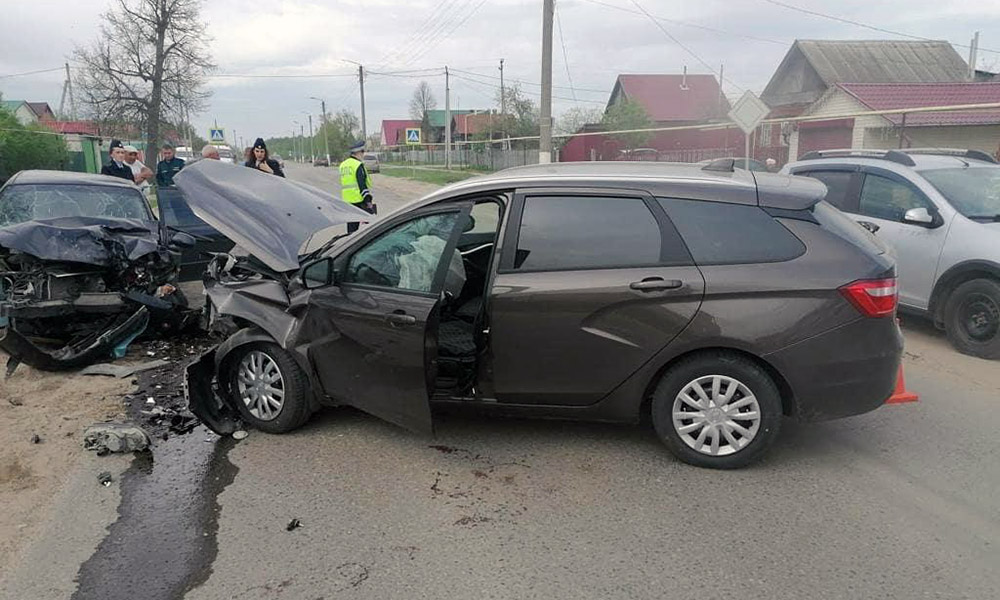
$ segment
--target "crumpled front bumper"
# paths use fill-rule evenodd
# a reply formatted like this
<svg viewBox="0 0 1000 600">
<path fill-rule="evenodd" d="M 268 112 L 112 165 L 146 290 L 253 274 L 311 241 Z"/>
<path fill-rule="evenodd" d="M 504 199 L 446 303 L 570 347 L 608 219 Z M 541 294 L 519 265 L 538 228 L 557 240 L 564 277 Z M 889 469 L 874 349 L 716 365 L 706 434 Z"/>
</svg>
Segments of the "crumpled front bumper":
<svg viewBox="0 0 1000 600">
<path fill-rule="evenodd" d="M 216 362 L 216 348 L 204 353 L 197 361 L 187 366 L 184 391 L 188 406 L 188 410 L 196 416 L 210 429 L 220 435 L 227 435 L 231 434 L 239 429 L 240 421 L 238 413 L 226 403 L 219 393 L 215 381 L 217 367 Z"/>
<path fill-rule="evenodd" d="M 119 346 L 126 345 L 144 332 L 149 322 L 149 310 L 143 305 L 135 311 L 131 316 L 116 326 L 73 346 L 68 345 L 54 350 L 47 350 L 36 345 L 17 331 L 16 327 L 9 324 L 2 330 L 6 333 L 0 335 L 3 348 L 16 362 L 23 362 L 37 369 L 51 371 L 69 370 L 85 366 L 111 356 Z"/>
</svg>

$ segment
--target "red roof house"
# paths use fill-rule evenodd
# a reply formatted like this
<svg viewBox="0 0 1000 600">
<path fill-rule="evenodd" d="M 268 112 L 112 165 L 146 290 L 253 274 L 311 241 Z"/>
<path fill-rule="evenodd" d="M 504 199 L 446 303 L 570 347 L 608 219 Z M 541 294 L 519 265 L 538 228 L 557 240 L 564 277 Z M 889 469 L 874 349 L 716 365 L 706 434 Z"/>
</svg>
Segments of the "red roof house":
<svg viewBox="0 0 1000 600">
<path fill-rule="evenodd" d="M 404 144 L 405 129 L 410 128 L 419 128 L 422 123 L 418 120 L 382 120 L 382 142 L 384 146 L 390 146 Z"/>
<path fill-rule="evenodd" d="M 842 148 L 888 149 L 901 147 L 943 147 L 981 150 L 993 154 L 1000 145 L 1000 108 L 974 110 L 917 112 L 901 114 L 863 116 L 857 113 L 912 108 L 926 108 L 982 104 L 1000 104 L 1000 82 L 954 82 L 950 83 L 839 83 L 832 88 L 803 115 L 826 119 L 800 123 L 791 141 L 790 155 L 797 158 L 809 151 Z"/>
<path fill-rule="evenodd" d="M 644 108 L 654 127 L 670 127 L 713 124 L 726 121 L 731 106 L 721 91 L 715 75 L 667 74 L 623 74 L 618 76 L 607 105 L 608 109 L 624 100 L 636 101 Z M 643 152 L 643 160 L 652 156 L 658 160 L 692 162 L 704 159 L 742 154 L 743 135 L 736 127 L 728 129 L 691 129 L 653 132 L 644 146 L 657 152 Z M 586 126 L 576 135 L 568 140 L 560 152 L 560 161 L 617 160 L 632 158 L 620 141 L 610 135 L 594 135 L 602 130 L 602 125 L 592 124 Z"/>
</svg>

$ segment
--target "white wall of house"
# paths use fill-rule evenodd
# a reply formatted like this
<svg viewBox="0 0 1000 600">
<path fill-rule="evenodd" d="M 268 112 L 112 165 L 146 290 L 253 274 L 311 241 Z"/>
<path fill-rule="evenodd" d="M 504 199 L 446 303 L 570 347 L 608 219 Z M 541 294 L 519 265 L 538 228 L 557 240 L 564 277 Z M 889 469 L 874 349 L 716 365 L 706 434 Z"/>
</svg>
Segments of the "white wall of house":
<svg viewBox="0 0 1000 600">
<path fill-rule="evenodd" d="M 1000 124 L 995 125 L 977 126 L 917 127 L 909 127 L 905 129 L 908 147 L 927 147 L 973 149 L 995 154 L 1000 146 Z M 865 148 L 890 149 L 899 147 L 899 128 L 883 128 L 869 128 L 865 132 Z"/>
<path fill-rule="evenodd" d="M 38 118 L 26 103 L 22 103 L 13 114 L 21 124 L 26 126 L 37 122 Z"/>
</svg>

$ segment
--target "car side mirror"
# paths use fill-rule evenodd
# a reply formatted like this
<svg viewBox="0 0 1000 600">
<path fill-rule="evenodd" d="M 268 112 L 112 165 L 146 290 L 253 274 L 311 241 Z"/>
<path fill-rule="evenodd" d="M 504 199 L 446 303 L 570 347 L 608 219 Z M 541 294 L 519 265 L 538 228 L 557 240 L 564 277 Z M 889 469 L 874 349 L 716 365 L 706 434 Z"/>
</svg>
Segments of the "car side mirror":
<svg viewBox="0 0 1000 600">
<path fill-rule="evenodd" d="M 187 233 L 179 231 L 175 231 L 171 233 L 169 245 L 173 247 L 183 249 L 189 249 L 195 247 L 196 243 L 196 238 L 193 236 Z"/>
<path fill-rule="evenodd" d="M 920 207 L 918 208 L 913 208 L 906 211 L 903 218 L 903 223 L 918 225 L 926 227 L 932 227 L 935 223 L 935 218 L 926 207 Z"/>
<path fill-rule="evenodd" d="M 301 277 L 303 286 L 307 289 L 315 289 L 331 285 L 335 283 L 335 274 L 332 257 L 327 257 L 319 260 L 308 265 L 303 268 Z"/>
</svg>

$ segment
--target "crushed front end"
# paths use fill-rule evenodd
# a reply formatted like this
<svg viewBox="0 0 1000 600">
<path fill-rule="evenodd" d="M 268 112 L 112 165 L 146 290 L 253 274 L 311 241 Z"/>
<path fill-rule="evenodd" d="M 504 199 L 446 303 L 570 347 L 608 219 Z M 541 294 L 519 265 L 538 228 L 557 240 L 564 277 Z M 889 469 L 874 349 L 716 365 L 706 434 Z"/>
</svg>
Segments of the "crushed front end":
<svg viewBox="0 0 1000 600">
<path fill-rule="evenodd" d="M 63 224 L 58 227 L 39 222 L 29 222 L 4 230 L 0 250 L 0 325 L 5 331 L 0 337 L 0 347 L 11 356 L 10 370 L 20 362 L 42 370 L 64 370 L 78 368 L 106 358 L 120 357 L 129 343 L 148 330 L 171 330 L 183 327 L 189 319 L 186 301 L 175 286 L 178 272 L 179 254 L 160 241 L 162 236 L 155 225 L 122 227 L 90 223 Z"/>
</svg>

